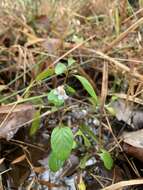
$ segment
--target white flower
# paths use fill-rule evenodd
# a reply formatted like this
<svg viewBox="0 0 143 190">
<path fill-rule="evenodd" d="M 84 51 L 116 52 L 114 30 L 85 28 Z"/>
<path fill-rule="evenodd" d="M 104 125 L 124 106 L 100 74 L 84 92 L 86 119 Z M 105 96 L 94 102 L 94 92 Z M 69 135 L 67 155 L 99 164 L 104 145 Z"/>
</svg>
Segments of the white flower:
<svg viewBox="0 0 143 190">
<path fill-rule="evenodd" d="M 57 95 L 59 100 L 67 100 L 69 98 L 66 93 L 64 89 L 64 86 L 62 85 L 58 87 L 55 89 L 55 90 L 54 94 Z"/>
</svg>

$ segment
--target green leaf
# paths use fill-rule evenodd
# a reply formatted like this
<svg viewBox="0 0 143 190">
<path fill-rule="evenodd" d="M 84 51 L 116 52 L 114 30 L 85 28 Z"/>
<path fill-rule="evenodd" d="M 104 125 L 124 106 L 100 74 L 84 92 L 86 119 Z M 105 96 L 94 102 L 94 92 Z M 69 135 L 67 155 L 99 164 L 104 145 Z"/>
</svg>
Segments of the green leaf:
<svg viewBox="0 0 143 190">
<path fill-rule="evenodd" d="M 70 86 L 66 84 L 65 87 L 65 91 L 70 94 L 72 95 L 76 93 L 76 90 Z"/>
<path fill-rule="evenodd" d="M 101 152 L 103 152 L 99 154 L 100 157 L 103 162 L 106 169 L 111 170 L 113 166 L 113 160 L 109 152 L 105 150 L 102 149 Z"/>
<path fill-rule="evenodd" d="M 90 156 L 89 155 L 85 155 L 80 161 L 79 167 L 82 169 L 85 169 L 86 167 L 86 162 L 89 160 Z"/>
<path fill-rule="evenodd" d="M 58 75 L 63 74 L 67 69 L 67 67 L 62 63 L 58 63 L 55 68 L 55 73 Z"/>
<path fill-rule="evenodd" d="M 66 160 L 69 156 L 72 149 L 74 140 L 73 138 L 73 134 L 70 128 L 65 126 L 59 126 L 61 127 L 54 128 L 53 132 L 52 130 L 51 140 L 51 144 L 52 150 L 59 160 Z"/>
<path fill-rule="evenodd" d="M 71 56 L 69 59 L 68 57 L 68 66 L 70 67 L 72 65 L 76 62 Z"/>
<path fill-rule="evenodd" d="M 72 149 L 78 148 L 77 147 L 77 145 L 76 141 L 73 141 L 73 144 Z"/>
<path fill-rule="evenodd" d="M 56 89 L 51 90 L 48 94 L 48 99 L 49 103 L 51 103 L 55 105 L 56 106 L 62 106 L 64 103 L 64 99 L 60 99 L 57 93 L 56 94 Z"/>
<path fill-rule="evenodd" d="M 113 116 L 116 116 L 116 112 L 114 108 L 110 106 L 106 105 L 108 106 L 105 106 L 106 110 Z"/>
<path fill-rule="evenodd" d="M 111 101 L 115 101 L 119 99 L 120 98 L 114 95 L 113 97 L 112 95 Z"/>
<path fill-rule="evenodd" d="M 56 172 L 57 171 L 63 166 L 64 162 L 64 161 L 58 159 L 54 153 L 52 151 L 49 157 L 48 164 L 51 171 Z"/>
<path fill-rule="evenodd" d="M 88 139 L 81 130 L 78 130 L 75 135 L 76 136 L 81 136 L 83 138 L 85 146 L 88 148 L 92 145 L 91 144 L 89 140 Z"/>
<path fill-rule="evenodd" d="M 42 81 L 42 80 L 51 76 L 54 74 L 54 69 L 47 68 L 49 69 L 46 69 L 42 72 L 39 74 L 38 75 L 35 80 L 38 81 Z"/>
<path fill-rule="evenodd" d="M 81 131 L 86 134 L 91 138 L 97 143 L 98 143 L 98 140 L 96 136 L 93 132 L 89 127 L 85 125 L 81 125 L 80 128 Z"/>
<path fill-rule="evenodd" d="M 81 83 L 82 84 L 84 88 L 93 99 L 94 97 L 94 99 L 97 105 L 98 102 L 98 99 L 96 94 L 92 86 L 86 78 L 78 75 L 74 75 Z"/>
<path fill-rule="evenodd" d="M 74 34 L 72 41 L 78 44 L 83 43 L 84 39 L 85 38 L 75 35 Z"/>
<path fill-rule="evenodd" d="M 40 110 L 39 110 L 35 112 L 34 117 L 33 119 L 35 120 L 32 122 L 32 125 L 30 129 L 30 136 L 32 136 L 36 133 L 40 126 Z"/>
</svg>

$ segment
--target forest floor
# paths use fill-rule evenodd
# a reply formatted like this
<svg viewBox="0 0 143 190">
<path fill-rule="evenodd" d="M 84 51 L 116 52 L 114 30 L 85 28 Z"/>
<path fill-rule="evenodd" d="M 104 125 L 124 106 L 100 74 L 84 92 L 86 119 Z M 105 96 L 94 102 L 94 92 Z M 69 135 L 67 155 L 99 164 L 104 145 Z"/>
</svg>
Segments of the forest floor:
<svg viewBox="0 0 143 190">
<path fill-rule="evenodd" d="M 143 185 L 143 62 L 143 0 L 129 0 L 25 0 L 1 0 L 0 5 L 0 118 L 0 190 L 7 190 L 95 190 L 143 190 Z"/>
</svg>

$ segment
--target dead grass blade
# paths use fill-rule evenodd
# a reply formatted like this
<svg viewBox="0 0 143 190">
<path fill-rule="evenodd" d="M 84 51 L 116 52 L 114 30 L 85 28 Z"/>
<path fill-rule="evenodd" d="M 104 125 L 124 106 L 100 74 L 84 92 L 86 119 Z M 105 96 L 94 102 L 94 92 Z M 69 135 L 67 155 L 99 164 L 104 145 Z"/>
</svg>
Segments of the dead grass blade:
<svg viewBox="0 0 143 190">
<path fill-rule="evenodd" d="M 123 188 L 124 187 L 136 185 L 140 185 L 143 184 L 143 179 L 133 179 L 135 180 L 122 181 L 111 185 L 102 189 L 103 190 L 119 190 Z"/>
<path fill-rule="evenodd" d="M 143 22 L 143 18 L 140 18 L 140 19 L 128 28 L 123 32 L 114 40 L 106 47 L 103 49 L 104 54 L 105 53 L 109 51 L 116 45 L 121 41 L 131 32 L 140 26 Z"/>
<path fill-rule="evenodd" d="M 15 164 L 23 161 L 24 159 L 25 161 L 26 155 L 24 154 L 21 156 L 20 156 L 14 160 L 13 160 L 11 164 Z"/>
<path fill-rule="evenodd" d="M 1 158 L 0 161 L 0 165 L 4 162 L 5 158 Z"/>
<path fill-rule="evenodd" d="M 103 114 L 104 112 L 104 107 L 108 91 L 108 63 L 104 61 L 102 76 L 102 85 L 101 94 L 100 109 L 100 124 L 99 135 L 100 143 L 101 145 L 102 130 L 101 126 Z"/>
<path fill-rule="evenodd" d="M 108 94 L 112 96 L 113 95 L 114 95 L 122 99 L 125 99 L 125 101 L 128 97 L 128 101 L 130 101 L 136 103 L 140 105 L 143 105 L 143 100 L 139 98 L 135 98 L 134 96 L 127 96 L 127 94 L 117 93 L 110 93 L 112 94 Z"/>
<path fill-rule="evenodd" d="M 104 108 L 104 107 L 106 99 L 106 98 L 108 91 L 108 63 L 106 62 L 104 62 L 103 69 L 103 73 L 102 71 L 103 74 L 102 79 L 102 83 L 101 98 L 101 104 L 100 107 L 102 113 Z"/>
<path fill-rule="evenodd" d="M 111 57 L 100 51 L 98 51 L 90 49 L 87 51 L 92 52 L 93 52 L 100 56 L 102 57 L 100 58 L 102 58 L 109 61 L 110 62 L 114 64 L 117 68 L 118 69 L 123 70 L 121 71 L 126 72 L 130 74 L 131 70 L 129 67 L 123 64 Z M 141 81 L 143 81 L 143 75 L 142 75 L 135 71 L 134 70 L 132 74 L 131 72 L 131 76 L 135 77 L 136 78 Z"/>
</svg>

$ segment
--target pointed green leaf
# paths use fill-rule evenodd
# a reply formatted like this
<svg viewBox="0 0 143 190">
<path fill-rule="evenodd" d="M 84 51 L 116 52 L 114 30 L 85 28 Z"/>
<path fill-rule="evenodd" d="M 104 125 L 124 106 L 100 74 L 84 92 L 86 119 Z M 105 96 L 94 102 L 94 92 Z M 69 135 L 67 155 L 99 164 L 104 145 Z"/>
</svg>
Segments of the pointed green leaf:
<svg viewBox="0 0 143 190">
<path fill-rule="evenodd" d="M 105 106 L 106 110 L 113 116 L 116 116 L 116 112 L 114 108 L 110 106 L 106 105 L 108 106 Z"/>
<path fill-rule="evenodd" d="M 57 171 L 63 166 L 64 162 L 64 161 L 59 160 L 53 152 L 52 151 L 49 157 L 48 164 L 51 171 L 56 172 Z"/>
<path fill-rule="evenodd" d="M 71 57 L 69 58 L 68 59 L 68 66 L 69 66 L 73 65 L 76 61 Z"/>
<path fill-rule="evenodd" d="M 54 74 L 54 70 L 49 68 L 45 70 L 39 74 L 38 75 L 35 80 L 38 81 L 42 81 L 42 80 L 51 76 Z"/>
<path fill-rule="evenodd" d="M 55 68 L 55 73 L 58 75 L 63 74 L 67 69 L 67 67 L 62 63 L 58 63 Z"/>
<path fill-rule="evenodd" d="M 94 97 L 94 99 L 97 105 L 98 102 L 98 99 L 96 94 L 92 86 L 86 78 L 78 75 L 74 75 L 81 83 L 82 84 L 84 88 L 93 99 Z"/>
<path fill-rule="evenodd" d="M 33 119 L 35 120 L 32 122 L 32 125 L 30 129 L 30 136 L 32 136 L 36 133 L 40 126 L 40 110 L 39 110 L 35 112 L 34 117 Z"/>
<path fill-rule="evenodd" d="M 111 170 L 113 166 L 113 160 L 109 152 L 105 150 L 102 149 L 101 151 L 103 152 L 99 154 L 100 157 L 103 162 L 106 169 Z"/>
<path fill-rule="evenodd" d="M 54 128 L 53 132 L 52 130 L 51 140 L 51 144 L 52 150 L 59 160 L 66 160 L 69 156 L 72 149 L 74 140 L 73 138 L 73 134 L 70 128 L 65 126 Z"/>
</svg>

